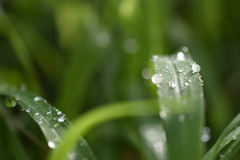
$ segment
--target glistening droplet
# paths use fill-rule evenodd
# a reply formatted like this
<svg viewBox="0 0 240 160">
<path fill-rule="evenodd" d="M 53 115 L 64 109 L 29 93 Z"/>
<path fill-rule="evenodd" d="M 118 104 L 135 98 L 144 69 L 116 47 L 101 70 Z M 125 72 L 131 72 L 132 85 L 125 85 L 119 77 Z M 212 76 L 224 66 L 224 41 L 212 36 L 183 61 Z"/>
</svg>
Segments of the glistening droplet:
<svg viewBox="0 0 240 160">
<path fill-rule="evenodd" d="M 57 148 L 56 147 L 56 144 L 54 142 L 50 141 L 49 140 L 48 145 L 49 147 L 53 149 Z"/>
<path fill-rule="evenodd" d="M 17 103 L 16 99 L 13 97 L 7 96 L 5 99 L 5 103 L 7 107 L 15 107 Z"/>
<path fill-rule="evenodd" d="M 194 73 L 198 73 L 201 69 L 199 65 L 195 63 L 193 63 L 192 66 L 192 72 Z"/>
<path fill-rule="evenodd" d="M 37 101 L 35 102 L 43 100 L 42 98 L 37 96 L 37 97 L 34 98 L 34 101 Z"/>
<path fill-rule="evenodd" d="M 162 82 L 164 78 L 163 78 L 162 74 L 154 74 L 151 79 L 153 83 L 157 85 L 161 83 Z"/>
</svg>

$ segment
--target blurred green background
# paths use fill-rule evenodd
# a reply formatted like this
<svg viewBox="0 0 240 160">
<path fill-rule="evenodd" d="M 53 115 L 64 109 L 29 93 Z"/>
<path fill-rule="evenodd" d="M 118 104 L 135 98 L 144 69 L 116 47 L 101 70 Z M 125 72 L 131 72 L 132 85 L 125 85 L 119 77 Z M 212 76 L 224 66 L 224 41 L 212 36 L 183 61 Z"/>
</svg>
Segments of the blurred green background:
<svg viewBox="0 0 240 160">
<path fill-rule="evenodd" d="M 206 102 L 206 125 L 210 127 L 212 138 L 208 143 L 208 147 L 213 144 L 223 129 L 239 111 L 240 95 L 240 53 L 240 18 L 240 1 L 234 0 L 181 0 L 177 1 L 153 0 L 60 0 L 56 1 L 46 0 L 26 0 L 22 1 L 6 0 L 0 0 L 0 82 L 15 86 L 24 84 L 28 90 L 35 92 L 45 98 L 50 103 L 65 113 L 68 119 L 72 120 L 88 110 L 100 105 L 114 102 L 156 98 L 156 89 L 149 79 L 154 71 L 149 57 L 154 54 L 171 54 L 177 51 L 181 46 L 187 46 L 194 59 L 202 68 L 201 73 L 203 77 Z M 151 117 L 147 118 L 122 119 L 109 122 L 96 128 L 85 137 L 100 160 L 118 160 L 143 159 L 147 153 L 143 153 L 143 146 L 138 142 L 143 140 L 138 132 L 140 127 L 145 124 L 158 124 L 158 118 Z M 45 157 L 47 151 L 37 145 L 15 128 L 10 128 L 23 143 L 23 147 L 31 159 L 41 159 Z M 14 117 L 47 146 L 37 125 L 25 114 L 20 111 L 8 111 Z M 3 147 L 5 151 L 11 149 L 10 145 Z M 2 133 L 2 137 L 8 138 L 7 134 Z M 3 126 L 5 120 L 0 120 Z"/>
</svg>

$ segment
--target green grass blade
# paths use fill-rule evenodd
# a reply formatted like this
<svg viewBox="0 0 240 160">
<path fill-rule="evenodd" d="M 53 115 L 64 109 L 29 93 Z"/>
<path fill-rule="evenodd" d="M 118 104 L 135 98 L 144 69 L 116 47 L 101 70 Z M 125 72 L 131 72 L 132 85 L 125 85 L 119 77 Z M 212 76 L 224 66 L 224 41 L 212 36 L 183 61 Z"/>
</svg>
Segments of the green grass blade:
<svg viewBox="0 0 240 160">
<path fill-rule="evenodd" d="M 224 143 L 230 143 L 225 141 L 226 138 L 231 138 L 229 137 L 234 135 L 233 132 L 234 132 L 238 129 L 238 125 L 240 121 L 240 114 L 238 114 L 230 123 L 222 133 L 218 139 L 218 140 L 215 144 L 207 153 L 204 157 L 204 160 L 211 160 L 215 159 L 218 154 L 218 152 L 224 147 L 221 147 L 227 145 Z"/>
<path fill-rule="evenodd" d="M 14 26 L 10 20 L 7 15 L 4 11 L 1 5 L 0 6 L 0 15 L 1 13 L 0 21 L 2 21 L 4 28 L 6 30 L 4 33 L 5 35 L 8 39 L 12 46 L 15 51 L 16 56 L 17 56 L 20 63 L 30 81 L 31 85 L 36 89 L 34 90 L 40 91 L 40 89 L 37 85 L 38 81 L 38 75 L 35 73 L 37 73 L 32 63 L 30 53 L 29 53 L 27 48 L 21 37 L 18 33 Z"/>
<path fill-rule="evenodd" d="M 190 55 L 186 52 L 187 48 L 185 47 L 182 51 L 170 57 L 166 56 L 154 56 L 153 59 L 155 65 L 156 73 L 151 80 L 158 86 L 158 93 L 160 100 L 160 115 L 163 120 L 166 133 L 167 150 L 168 158 L 170 160 L 177 160 L 181 159 L 188 160 L 199 160 L 202 158 L 203 150 L 203 143 L 200 138 L 202 133 L 203 125 L 203 95 L 202 84 L 199 73 L 200 67 L 192 60 Z"/>
<path fill-rule="evenodd" d="M 17 160 L 29 160 L 29 158 L 26 153 L 26 152 L 20 142 L 18 138 L 12 129 L 7 125 L 6 120 L 2 117 L 0 117 L 1 130 L 0 135 L 0 150 L 1 148 L 0 158 L 1 160 L 10 159 L 9 154 L 10 152 L 8 151 L 11 151 L 11 153 L 15 153 L 11 155 L 11 157 Z M 2 108 L 2 103 L 1 106 Z"/>
<path fill-rule="evenodd" d="M 71 127 L 71 123 L 67 120 L 64 114 L 60 111 L 53 107 L 49 104 L 42 98 L 32 93 L 25 91 L 18 90 L 14 88 L 11 88 L 7 86 L 1 86 L 0 89 L 0 94 L 10 96 L 14 98 L 21 105 L 22 109 L 26 111 L 38 124 L 42 131 L 45 137 L 48 142 L 48 146 L 53 149 L 57 148 L 62 142 L 63 144 L 62 137 L 62 136 L 67 129 Z M 75 150 L 71 152 L 69 152 L 68 157 L 70 159 L 82 159 L 95 160 L 95 157 L 92 152 L 90 148 L 86 142 L 81 136 L 80 139 L 79 146 L 78 144 L 75 148 L 71 147 L 69 151 L 73 149 Z M 78 135 L 77 133 L 78 137 L 79 139 L 79 133 Z"/>
<path fill-rule="evenodd" d="M 64 159 L 66 155 L 66 151 L 72 148 L 74 145 L 78 137 L 78 134 L 84 135 L 88 131 L 92 128 L 102 123 L 113 119 L 131 116 L 152 115 L 156 115 L 158 112 L 158 104 L 157 100 L 144 100 L 142 101 L 115 103 L 101 106 L 83 115 L 77 119 L 74 123 L 74 129 L 70 129 L 66 134 L 64 141 L 65 143 L 59 146 L 59 148 L 51 155 L 49 159 L 52 160 L 64 160 Z"/>
<path fill-rule="evenodd" d="M 240 139 L 238 138 L 237 140 L 232 143 L 224 153 L 222 156 L 222 160 L 228 160 L 232 159 L 235 154 L 236 152 L 237 154 L 237 152 L 240 148 Z"/>
</svg>

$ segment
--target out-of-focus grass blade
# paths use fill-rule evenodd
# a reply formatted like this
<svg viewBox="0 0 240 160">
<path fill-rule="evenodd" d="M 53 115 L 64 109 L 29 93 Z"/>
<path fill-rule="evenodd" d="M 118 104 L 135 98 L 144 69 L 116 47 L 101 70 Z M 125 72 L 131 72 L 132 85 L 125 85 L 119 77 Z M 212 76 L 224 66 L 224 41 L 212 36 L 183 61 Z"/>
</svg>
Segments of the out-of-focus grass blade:
<svg viewBox="0 0 240 160">
<path fill-rule="evenodd" d="M 6 104 L 10 106 L 14 106 L 17 101 L 21 106 L 23 108 L 21 109 L 26 111 L 38 124 L 42 131 L 48 142 L 48 146 L 53 149 L 58 148 L 59 144 L 63 143 L 62 138 L 62 136 L 67 129 L 71 127 L 71 123 L 70 123 L 62 112 L 48 104 L 44 99 L 29 92 L 15 89 L 16 88 L 11 88 L 5 85 L 0 87 L 0 94 L 10 96 L 12 97 L 8 97 Z M 96 159 L 87 143 L 86 142 L 82 137 L 80 137 L 80 141 L 78 141 L 78 145 L 69 149 L 68 155 L 68 159 L 72 160 L 83 159 L 94 160 Z M 79 133 L 78 135 L 77 133 L 78 137 L 79 139 Z"/>
<path fill-rule="evenodd" d="M 27 48 L 24 43 L 21 37 L 18 33 L 14 26 L 4 11 L 1 5 L 0 6 L 0 21 L 3 25 L 5 30 L 4 34 L 8 39 L 12 46 L 15 51 L 16 56 L 18 57 L 19 61 L 27 76 L 30 80 L 31 85 L 38 91 L 40 91 L 40 88 L 36 85 L 38 81 L 38 77 L 32 63 L 30 55 Z"/>
<path fill-rule="evenodd" d="M 58 149 L 51 155 L 50 160 L 64 160 L 66 153 L 67 150 L 71 149 L 74 145 L 78 137 L 78 134 L 84 135 L 88 131 L 92 128 L 102 123 L 113 119 L 132 116 L 151 115 L 156 115 L 158 112 L 158 104 L 157 100 L 144 100 L 142 101 L 115 103 L 101 106 L 83 115 L 77 119 L 74 123 L 74 129 L 70 129 L 66 134 L 64 138 L 64 144 L 60 145 Z"/>
<path fill-rule="evenodd" d="M 215 145 L 208 151 L 204 158 L 204 160 L 214 160 L 218 154 L 219 151 L 226 145 L 231 141 L 235 139 L 239 136 L 239 134 L 240 130 L 238 124 L 239 126 L 240 120 L 240 114 L 238 114 L 231 122 L 222 133 Z M 229 141 L 226 141 L 227 140 Z"/>
<path fill-rule="evenodd" d="M 160 100 L 160 116 L 163 120 L 166 133 L 167 153 L 169 160 L 177 160 L 181 159 L 188 160 L 199 160 L 202 158 L 203 150 L 203 143 L 200 138 L 202 134 L 203 126 L 203 94 L 201 78 L 198 72 L 200 71 L 200 66 L 195 63 L 187 51 L 188 50 L 185 46 L 183 50 L 174 55 L 170 57 L 166 56 L 153 56 L 153 60 L 155 65 L 156 72 L 157 73 L 153 75 L 152 80 L 158 87 L 158 93 Z"/>
<path fill-rule="evenodd" d="M 11 150 L 11 153 L 15 153 L 10 155 L 12 156 L 11 157 L 17 160 L 27 160 L 29 159 L 26 153 L 26 152 L 21 144 L 19 140 L 13 131 L 6 123 L 6 122 L 3 117 L 0 117 L 1 130 L 0 135 L 0 148 L 1 150 L 0 155 L 0 159 L 2 160 L 6 160 L 10 159 L 9 155 Z M 2 104 L 0 104 L 1 106 L 2 108 Z"/>
</svg>

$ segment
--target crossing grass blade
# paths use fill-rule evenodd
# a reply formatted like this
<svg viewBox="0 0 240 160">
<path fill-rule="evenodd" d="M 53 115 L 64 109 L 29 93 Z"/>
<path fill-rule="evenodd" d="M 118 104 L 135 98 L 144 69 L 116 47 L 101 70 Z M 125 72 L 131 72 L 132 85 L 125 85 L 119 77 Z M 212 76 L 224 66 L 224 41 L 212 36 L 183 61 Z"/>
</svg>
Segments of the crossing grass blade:
<svg viewBox="0 0 240 160">
<path fill-rule="evenodd" d="M 9 96 L 7 100 L 9 107 L 12 103 L 14 107 L 14 100 L 21 105 L 22 109 L 26 111 L 40 127 L 47 141 L 50 148 L 55 149 L 63 142 L 62 137 L 65 132 L 68 128 L 72 128 L 71 123 L 67 119 L 63 113 L 54 107 L 51 106 L 47 101 L 40 97 L 30 92 L 26 91 L 19 90 L 15 88 L 7 87 L 9 86 L 5 85 L 0 87 L 0 94 L 4 95 Z M 73 160 L 81 159 L 96 160 L 95 156 L 85 140 L 77 134 L 78 138 L 76 141 L 78 141 L 78 145 L 74 146 L 69 149 L 68 155 L 68 159 Z"/>
<path fill-rule="evenodd" d="M 58 149 L 50 155 L 50 160 L 64 160 L 67 151 L 72 148 L 76 142 L 76 141 L 80 132 L 82 136 L 83 135 L 92 128 L 102 123 L 113 119 L 132 116 L 156 115 L 158 112 L 158 104 L 157 100 L 140 100 L 142 101 L 125 102 L 119 103 L 115 103 L 101 106 L 85 114 L 80 117 L 73 123 L 74 127 L 67 132 L 64 138 L 64 144 L 60 145 Z"/>
</svg>

